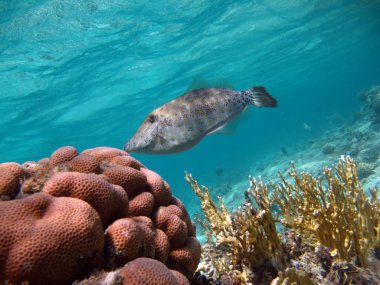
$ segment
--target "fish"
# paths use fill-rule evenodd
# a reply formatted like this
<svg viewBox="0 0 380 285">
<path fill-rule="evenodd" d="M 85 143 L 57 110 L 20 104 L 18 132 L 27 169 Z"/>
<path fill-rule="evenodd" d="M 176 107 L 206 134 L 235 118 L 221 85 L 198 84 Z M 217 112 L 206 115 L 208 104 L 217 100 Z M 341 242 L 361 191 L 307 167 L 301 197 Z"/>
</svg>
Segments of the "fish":
<svg viewBox="0 0 380 285">
<path fill-rule="evenodd" d="M 222 168 L 218 168 L 218 170 L 217 168 L 215 172 L 217 176 L 222 176 L 224 172 L 224 169 Z"/>
<path fill-rule="evenodd" d="M 310 131 L 311 129 L 311 128 L 306 122 L 302 122 L 304 123 L 302 124 L 304 129 L 307 131 Z"/>
<path fill-rule="evenodd" d="M 280 148 L 281 150 L 284 155 L 288 155 L 288 154 L 287 150 L 283 147 Z"/>
<path fill-rule="evenodd" d="M 258 107 L 278 107 L 277 99 L 271 96 L 265 88 L 261 86 L 256 86 L 243 91 L 236 91 L 232 89 L 224 88 L 201 88 L 192 90 L 178 97 L 155 109 L 146 117 L 132 137 L 124 144 L 124 150 L 131 153 L 158 154 L 168 154 L 181 152 L 190 149 L 196 145 L 206 136 L 215 133 L 222 132 L 226 125 L 233 120 L 240 114 L 250 105 Z"/>
</svg>

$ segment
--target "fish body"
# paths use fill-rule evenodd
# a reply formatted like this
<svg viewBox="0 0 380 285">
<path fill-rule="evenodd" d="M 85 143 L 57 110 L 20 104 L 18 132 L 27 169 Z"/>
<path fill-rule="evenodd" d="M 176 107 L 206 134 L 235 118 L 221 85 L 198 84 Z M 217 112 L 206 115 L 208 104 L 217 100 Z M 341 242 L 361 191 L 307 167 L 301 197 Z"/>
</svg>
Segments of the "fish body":
<svg viewBox="0 0 380 285">
<path fill-rule="evenodd" d="M 277 100 L 266 91 L 264 87 L 254 87 L 244 91 L 236 91 L 231 89 L 221 88 L 204 88 L 192 90 L 152 111 L 145 119 L 131 139 L 125 144 L 124 149 L 129 152 L 135 152 L 157 154 L 164 154 L 180 152 L 191 148 L 197 144 L 201 139 L 207 135 L 218 131 L 242 112 L 250 105 L 272 107 L 277 107 Z"/>
</svg>

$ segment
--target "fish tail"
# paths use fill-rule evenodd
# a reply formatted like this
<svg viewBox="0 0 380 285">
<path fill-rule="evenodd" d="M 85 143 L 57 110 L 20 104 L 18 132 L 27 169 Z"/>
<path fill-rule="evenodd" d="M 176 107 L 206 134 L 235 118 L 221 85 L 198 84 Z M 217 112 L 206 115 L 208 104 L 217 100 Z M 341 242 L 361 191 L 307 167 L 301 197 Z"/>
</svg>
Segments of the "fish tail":
<svg viewBox="0 0 380 285">
<path fill-rule="evenodd" d="M 244 95 L 248 96 L 249 99 L 251 104 L 258 107 L 277 107 L 277 100 L 269 94 L 265 88 L 261 86 L 256 86 L 258 87 L 253 87 L 245 91 L 243 91 Z"/>
</svg>

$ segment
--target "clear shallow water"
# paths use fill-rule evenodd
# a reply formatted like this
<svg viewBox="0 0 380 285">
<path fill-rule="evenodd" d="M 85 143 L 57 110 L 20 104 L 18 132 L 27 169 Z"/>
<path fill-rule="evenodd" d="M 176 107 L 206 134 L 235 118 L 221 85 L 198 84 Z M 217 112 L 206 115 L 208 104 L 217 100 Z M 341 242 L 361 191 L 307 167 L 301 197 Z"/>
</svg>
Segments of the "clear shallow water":
<svg viewBox="0 0 380 285">
<path fill-rule="evenodd" d="M 103 145 L 121 148 L 151 110 L 184 93 L 195 78 L 202 78 L 211 82 L 227 82 L 240 90 L 256 85 L 263 85 L 280 101 L 277 109 L 256 109 L 240 123 L 234 135 L 216 135 L 208 137 L 192 150 L 179 154 L 163 156 L 135 155 L 139 160 L 162 175 L 171 185 L 175 193 L 189 205 L 197 202 L 183 179 L 183 172 L 188 169 L 204 184 L 218 184 L 217 169 L 223 168 L 225 177 L 238 180 L 246 178 L 246 170 L 257 160 L 319 134 L 327 128 L 328 118 L 332 115 L 349 120 L 359 103 L 356 93 L 380 82 L 380 1 L 167 1 L 157 4 L 145 1 L 20 1 L 0 0 L 0 162 L 35 160 L 48 156 L 59 146 L 72 145 L 80 150 Z M 303 122 L 311 127 L 310 131 L 303 129 Z"/>
</svg>

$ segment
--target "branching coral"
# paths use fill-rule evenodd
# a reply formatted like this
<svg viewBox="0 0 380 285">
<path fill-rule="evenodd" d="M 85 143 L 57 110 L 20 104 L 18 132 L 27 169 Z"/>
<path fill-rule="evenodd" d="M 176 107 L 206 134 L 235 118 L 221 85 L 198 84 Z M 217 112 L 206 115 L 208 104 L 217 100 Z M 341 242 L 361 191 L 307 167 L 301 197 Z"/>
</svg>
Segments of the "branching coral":
<svg viewBox="0 0 380 285">
<path fill-rule="evenodd" d="M 283 222 L 286 226 L 305 233 L 311 237 L 315 237 L 319 243 L 328 247 L 342 259 L 349 260 L 356 256 L 358 264 L 366 265 L 369 248 L 380 244 L 380 204 L 377 198 L 377 189 L 370 190 L 371 200 L 367 197 L 359 182 L 356 167 L 352 159 L 348 156 L 341 158 L 339 163 L 335 168 L 335 172 L 330 168 L 325 168 L 324 173 L 327 184 L 325 188 L 321 179 L 317 179 L 308 173 L 302 173 L 298 175 L 293 163 L 288 173 L 294 180 L 294 184 L 289 183 L 280 173 L 282 181 L 279 185 L 272 185 L 274 190 L 272 200 L 280 206 L 283 217 Z"/>
<path fill-rule="evenodd" d="M 366 195 L 359 182 L 355 164 L 351 158 L 342 156 L 337 167 L 324 169 L 325 180 L 314 178 L 311 174 L 303 172 L 298 174 L 293 163 L 287 174 L 295 181 L 289 183 L 280 172 L 281 183 L 277 184 L 270 183 L 274 191 L 269 195 L 268 187 L 260 180 L 250 179 L 250 187 L 245 193 L 245 204 L 231 214 L 218 196 L 219 206 L 211 199 L 208 189 L 204 186 L 200 187 L 191 175 L 186 173 L 185 178 L 201 201 L 201 206 L 206 219 L 196 218 L 205 231 L 207 242 L 203 247 L 202 257 L 203 261 L 198 268 L 199 274 L 204 274 L 218 284 L 269 284 L 272 279 L 275 284 L 308 284 L 317 283 L 327 276 L 332 280 L 337 276 L 339 280 L 359 281 L 361 277 L 344 275 L 341 279 L 339 269 L 336 265 L 342 260 L 348 264 L 355 262 L 352 268 L 363 267 L 363 272 L 368 271 L 371 280 L 379 280 L 379 276 L 367 266 L 370 260 L 370 250 L 380 248 L 380 202 L 375 189 L 370 190 L 370 198 Z M 281 219 L 272 216 L 270 209 L 278 206 Z M 280 235 L 276 230 L 276 223 L 283 226 L 286 232 Z"/>
<path fill-rule="evenodd" d="M 221 249 L 226 253 L 221 255 L 210 252 L 207 256 L 203 256 L 208 262 L 212 263 L 214 268 L 221 274 L 231 276 L 230 282 L 240 284 L 252 284 L 253 280 L 258 278 L 251 269 L 263 266 L 272 266 L 275 271 L 282 268 L 285 264 L 284 256 L 281 242 L 276 231 L 275 222 L 269 209 L 270 203 L 268 199 L 267 187 L 261 182 L 251 179 L 251 188 L 246 194 L 247 203 L 240 209 L 230 214 L 219 196 L 219 207 L 210 197 L 209 191 L 206 186 L 199 187 L 198 182 L 187 172 L 185 178 L 195 192 L 201 200 L 201 206 L 206 216 L 207 222 L 203 224 L 211 233 L 216 249 Z M 257 204 L 257 208 L 252 205 Z"/>
</svg>

